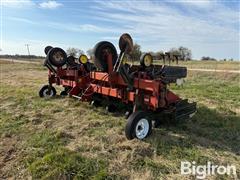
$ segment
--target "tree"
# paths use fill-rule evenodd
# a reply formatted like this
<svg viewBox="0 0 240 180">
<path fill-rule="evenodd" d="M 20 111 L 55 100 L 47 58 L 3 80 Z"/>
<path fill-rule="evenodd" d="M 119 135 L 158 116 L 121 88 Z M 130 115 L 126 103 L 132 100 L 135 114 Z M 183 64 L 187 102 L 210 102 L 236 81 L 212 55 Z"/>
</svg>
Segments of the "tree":
<svg viewBox="0 0 240 180">
<path fill-rule="evenodd" d="M 180 59 L 185 61 L 193 59 L 192 58 L 192 54 L 191 50 L 185 47 L 181 46 L 178 48 L 178 50 L 180 54 Z"/>
<path fill-rule="evenodd" d="M 170 55 L 179 55 L 180 57 L 181 54 L 179 50 L 180 49 L 175 48 L 171 48 L 169 52 L 172 54 Z"/>
<path fill-rule="evenodd" d="M 156 59 L 159 60 L 163 60 L 164 56 L 164 52 L 162 51 L 158 51 L 154 54 L 156 55 Z"/>
<path fill-rule="evenodd" d="M 130 56 L 130 58 L 134 61 L 139 61 L 142 53 L 141 50 L 141 46 L 139 44 L 135 43 L 133 47 L 133 50 Z"/>
<path fill-rule="evenodd" d="M 93 57 L 94 54 L 93 49 L 89 49 L 88 51 L 87 49 L 87 53 L 89 57 Z"/>
<path fill-rule="evenodd" d="M 80 49 L 76 48 L 73 48 L 71 47 L 67 49 L 67 55 L 71 56 L 78 57 L 82 54 L 84 54 L 84 51 Z"/>
<path fill-rule="evenodd" d="M 207 57 L 204 56 L 200 59 L 203 61 L 217 61 L 215 60 L 217 59 L 213 58 L 206 56 Z"/>
<path fill-rule="evenodd" d="M 192 54 L 191 50 L 185 47 L 181 46 L 177 49 L 178 48 L 174 48 L 170 49 L 170 50 L 169 52 L 173 55 L 177 55 L 179 56 L 179 60 L 188 61 L 186 60 L 191 60 L 192 58 Z"/>
</svg>

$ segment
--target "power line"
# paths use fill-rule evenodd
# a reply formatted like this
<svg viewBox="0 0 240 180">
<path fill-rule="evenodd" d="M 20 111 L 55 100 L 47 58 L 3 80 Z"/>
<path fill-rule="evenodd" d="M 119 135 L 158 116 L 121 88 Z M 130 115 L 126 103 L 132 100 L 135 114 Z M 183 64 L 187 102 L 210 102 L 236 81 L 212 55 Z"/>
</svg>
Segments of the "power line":
<svg viewBox="0 0 240 180">
<path fill-rule="evenodd" d="M 28 54 L 30 57 L 30 51 L 29 47 L 30 45 L 29 44 L 25 44 L 26 48 L 27 47 Z"/>
</svg>

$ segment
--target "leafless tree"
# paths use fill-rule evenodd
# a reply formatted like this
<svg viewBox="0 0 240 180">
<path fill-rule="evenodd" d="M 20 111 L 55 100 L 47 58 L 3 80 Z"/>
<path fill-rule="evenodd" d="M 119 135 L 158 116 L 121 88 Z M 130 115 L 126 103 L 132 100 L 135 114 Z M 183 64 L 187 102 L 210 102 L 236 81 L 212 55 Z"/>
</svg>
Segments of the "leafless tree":
<svg viewBox="0 0 240 180">
<path fill-rule="evenodd" d="M 179 56 L 179 60 L 188 61 L 186 60 L 191 60 L 192 58 L 192 54 L 191 50 L 185 47 L 181 46 L 178 48 L 174 48 L 170 49 L 170 50 L 169 52 L 173 55 Z"/>
<path fill-rule="evenodd" d="M 82 54 L 84 54 L 84 51 L 80 49 L 76 48 L 73 48 L 71 47 L 67 49 L 67 54 L 70 56 L 78 57 Z"/>
<path fill-rule="evenodd" d="M 141 50 L 141 46 L 139 44 L 135 43 L 133 47 L 133 51 L 131 52 L 130 57 L 133 61 L 139 61 L 142 53 Z"/>
</svg>

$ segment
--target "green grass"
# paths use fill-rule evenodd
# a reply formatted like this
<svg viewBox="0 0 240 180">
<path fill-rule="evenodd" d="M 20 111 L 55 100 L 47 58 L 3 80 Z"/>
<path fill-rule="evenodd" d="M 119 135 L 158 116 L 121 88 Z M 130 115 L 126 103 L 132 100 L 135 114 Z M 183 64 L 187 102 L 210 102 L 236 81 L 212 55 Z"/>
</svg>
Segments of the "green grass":
<svg viewBox="0 0 240 180">
<path fill-rule="evenodd" d="M 55 133 L 51 131 L 43 131 L 37 134 L 33 134 L 28 140 L 24 146 L 30 150 L 25 158 L 26 164 L 34 179 L 38 179 L 40 178 L 44 179 L 61 178 L 65 178 L 89 179 L 102 179 L 107 176 L 106 166 L 106 162 L 96 159 L 92 159 L 84 157 L 80 153 L 71 151 L 64 147 L 67 143 L 69 138 L 67 134 L 60 132 Z"/>
<path fill-rule="evenodd" d="M 7 136 L 11 136 L 12 134 L 16 134 L 22 131 L 24 131 L 23 127 L 28 121 L 28 119 L 23 115 L 12 116 L 11 114 L 5 111 L 1 111 L 0 122 L 0 136 L 2 135 Z"/>
<path fill-rule="evenodd" d="M 32 174 L 34 179 L 39 179 L 37 178 L 45 179 L 49 179 L 56 178 L 61 179 L 63 178 L 70 179 L 74 178 L 79 179 L 103 179 L 107 177 L 107 175 L 104 163 L 100 161 L 92 159 L 88 159 L 81 156 L 80 154 L 66 150 L 61 150 L 51 153 L 47 154 L 42 158 L 38 160 L 31 164 L 29 168 Z"/>
<path fill-rule="evenodd" d="M 239 74 L 228 74 L 228 75 L 205 72 L 190 72 L 188 76 L 190 76 L 189 77 L 183 87 L 179 87 L 175 86 L 174 85 L 170 86 L 172 90 L 184 97 L 190 98 L 207 105 L 212 104 L 214 104 L 214 106 L 223 107 L 226 105 L 231 106 L 228 108 L 222 108 L 228 110 L 233 110 L 240 107 L 240 89 L 239 82 L 240 78 Z"/>
<path fill-rule="evenodd" d="M 1 64 L 0 97 L 1 104 L 0 129 L 0 154 L 4 157 L 0 159 L 0 178 L 6 179 L 12 177 L 23 179 L 30 177 L 35 179 L 134 179 L 181 179 L 180 170 L 180 164 L 181 160 L 195 161 L 199 164 L 204 164 L 208 161 L 218 164 L 233 164 L 237 166 L 239 176 L 240 160 L 240 141 L 239 91 L 239 75 L 201 72 L 190 72 L 186 82 L 183 87 L 170 86 L 171 89 L 182 97 L 187 98 L 198 103 L 197 113 L 192 119 L 174 124 L 162 124 L 159 129 L 154 129 L 152 135 L 144 141 L 133 140 L 129 141 L 125 138 L 124 129 L 126 122 L 122 113 L 107 113 L 103 107 L 95 108 L 85 103 L 69 98 L 63 98 L 59 96 L 49 99 L 42 99 L 37 96 L 40 86 L 47 83 L 47 72 L 39 65 L 30 64 L 26 65 L 22 64 L 15 65 Z M 219 176 L 214 178 L 230 179 L 228 176 Z M 7 154 L 8 161 L 2 161 Z M 194 177 L 186 176 L 187 180 Z M 9 148 L 14 150 L 9 154 Z"/>
</svg>

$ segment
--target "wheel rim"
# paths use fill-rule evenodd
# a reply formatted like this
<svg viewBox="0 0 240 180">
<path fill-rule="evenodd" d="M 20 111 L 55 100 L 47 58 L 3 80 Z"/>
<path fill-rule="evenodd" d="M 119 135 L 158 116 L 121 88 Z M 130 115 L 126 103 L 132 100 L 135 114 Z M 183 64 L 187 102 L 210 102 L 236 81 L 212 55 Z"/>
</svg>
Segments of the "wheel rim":
<svg viewBox="0 0 240 180">
<path fill-rule="evenodd" d="M 62 52 L 55 52 L 53 55 L 54 60 L 59 62 L 63 60 L 64 58 L 64 56 Z"/>
<path fill-rule="evenodd" d="M 53 96 L 53 91 L 51 89 L 49 92 L 49 89 L 45 89 L 43 92 L 43 96 L 45 97 L 49 97 Z"/>
<path fill-rule="evenodd" d="M 140 119 L 137 124 L 135 129 L 136 135 L 136 136 L 138 139 L 142 139 L 146 137 L 149 131 L 149 124 L 148 120 L 143 118 L 144 119 Z"/>
<path fill-rule="evenodd" d="M 152 59 L 151 55 L 146 55 L 144 58 L 144 63 L 146 67 L 147 65 L 147 67 L 151 65 L 152 63 Z"/>
</svg>

